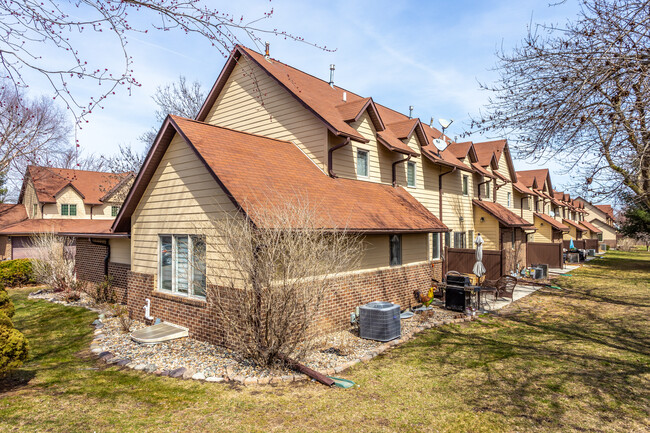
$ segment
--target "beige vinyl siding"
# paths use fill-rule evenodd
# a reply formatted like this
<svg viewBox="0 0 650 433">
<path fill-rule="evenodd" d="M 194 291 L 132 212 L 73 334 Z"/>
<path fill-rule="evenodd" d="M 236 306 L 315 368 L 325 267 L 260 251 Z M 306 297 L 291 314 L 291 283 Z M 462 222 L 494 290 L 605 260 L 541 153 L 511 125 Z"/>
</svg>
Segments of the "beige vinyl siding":
<svg viewBox="0 0 650 433">
<path fill-rule="evenodd" d="M 576 240 L 577 238 L 577 229 L 571 225 L 567 225 L 569 224 L 566 225 L 569 227 L 569 231 L 567 234 L 566 231 L 563 235 L 563 239 L 566 240 L 572 240 L 570 239 Z"/>
<path fill-rule="evenodd" d="M 472 180 L 472 173 L 456 170 L 454 173 L 446 174 L 442 177 L 442 219 L 444 224 L 454 231 L 467 232 L 474 229 L 473 210 L 472 200 L 474 196 L 474 186 Z M 468 196 L 462 195 L 462 175 L 469 175 L 468 186 Z M 442 174 L 450 170 L 442 167 Z M 453 244 L 453 232 L 450 236 Z M 468 243 L 471 241 L 467 239 Z"/>
<path fill-rule="evenodd" d="M 82 197 L 72 187 L 67 186 L 60 194 L 56 196 L 56 204 L 47 204 L 43 206 L 43 218 L 77 219 L 90 219 L 90 215 L 89 206 L 84 205 Z M 65 216 L 61 215 L 61 204 L 76 204 L 76 216 L 71 216 L 69 215 Z"/>
<path fill-rule="evenodd" d="M 511 209 L 515 214 L 521 217 L 527 221 L 533 224 L 533 213 L 531 205 L 532 203 L 531 197 L 523 194 L 513 189 L 514 204 L 514 208 Z M 523 206 L 523 213 L 522 210 L 522 204 Z"/>
<path fill-rule="evenodd" d="M 615 241 L 617 238 L 616 230 L 612 227 L 602 221 L 598 219 L 592 219 L 591 223 L 602 231 L 603 241 L 607 241 L 610 240 Z"/>
<path fill-rule="evenodd" d="M 549 243 L 553 242 L 552 235 L 552 226 L 548 223 L 540 219 L 541 218 L 534 217 L 534 224 L 537 229 L 533 236 L 534 242 Z"/>
<path fill-rule="evenodd" d="M 223 244 L 216 232 L 209 229 L 212 220 L 237 213 L 235 207 L 215 181 L 204 165 L 180 136 L 175 135 L 145 191 L 132 217 L 131 254 L 132 271 L 142 273 L 158 275 L 158 260 L 159 234 L 206 234 L 208 270 L 209 283 L 226 284 L 227 282 L 223 277 L 228 274 L 229 262 L 222 249 Z"/>
<path fill-rule="evenodd" d="M 390 266 L 390 235 L 386 234 L 380 235 L 368 235 L 363 239 L 364 245 L 364 250 L 359 268 L 363 270 L 382 268 Z M 427 261 L 429 256 L 429 235 L 425 233 L 420 234 L 402 234 L 402 265 L 420 262 Z"/>
<path fill-rule="evenodd" d="M 494 250 L 499 249 L 500 242 L 499 238 L 500 232 L 498 220 L 477 206 L 474 206 L 474 219 L 475 235 L 480 233 L 484 242 L 483 249 Z M 485 218 L 483 222 L 481 222 L 481 218 Z"/>
<path fill-rule="evenodd" d="M 366 110 L 358 120 L 349 124 L 354 128 L 365 138 L 370 141 L 367 143 L 360 143 L 352 141 L 347 145 L 334 151 L 332 155 L 333 159 L 333 170 L 336 175 L 344 178 L 364 180 L 380 183 L 388 184 L 392 183 L 392 162 L 403 159 L 404 155 L 389 151 L 386 147 L 376 141 L 376 131 L 370 117 Z M 368 152 L 368 177 L 361 176 L 357 174 L 357 160 L 358 150 L 364 150 Z M 342 142 L 342 139 L 329 133 L 328 135 L 329 147 L 332 147 Z"/>
<path fill-rule="evenodd" d="M 116 206 L 121 207 L 121 203 L 116 202 L 114 203 L 107 203 L 93 207 L 93 219 L 112 219 L 116 218 L 112 215 L 112 206 Z"/>
<path fill-rule="evenodd" d="M 41 218 L 41 207 L 36 194 L 35 188 L 32 181 L 30 180 L 26 183 L 23 199 L 23 203 L 25 207 L 28 217 L 32 219 L 37 218 Z M 34 208 L 33 204 L 37 204 L 37 208 L 36 213 L 33 212 Z"/>
<path fill-rule="evenodd" d="M 258 67 L 242 57 L 234 68 L 218 98 L 205 119 L 207 123 L 278 139 L 292 141 L 302 149 L 324 171 L 327 163 L 327 128 L 316 116 L 302 105 L 287 91 Z"/>
<path fill-rule="evenodd" d="M 110 262 L 114 263 L 129 264 L 131 263 L 131 240 L 127 238 L 117 238 L 113 239 L 110 239 Z"/>
<path fill-rule="evenodd" d="M 514 212 L 515 208 L 514 200 L 514 196 L 510 173 L 508 166 L 506 162 L 506 157 L 502 155 L 501 161 L 499 164 L 499 169 L 495 170 L 501 175 L 508 179 L 508 182 L 497 190 L 496 197 L 496 202 Z M 512 205 L 508 206 L 507 196 L 509 192 L 511 195 L 511 204 Z M 505 182 L 501 179 L 497 179 L 497 184 L 501 185 Z"/>
</svg>

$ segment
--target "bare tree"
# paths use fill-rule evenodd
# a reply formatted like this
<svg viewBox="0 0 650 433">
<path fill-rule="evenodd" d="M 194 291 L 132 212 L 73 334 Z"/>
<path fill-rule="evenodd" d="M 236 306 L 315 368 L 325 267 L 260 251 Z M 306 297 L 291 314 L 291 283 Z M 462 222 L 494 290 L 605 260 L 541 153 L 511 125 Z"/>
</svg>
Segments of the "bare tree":
<svg viewBox="0 0 650 433">
<path fill-rule="evenodd" d="M 133 63 L 127 44 L 130 36 L 146 34 L 149 30 L 164 32 L 177 31 L 181 36 L 196 35 L 205 39 L 225 57 L 234 45 L 246 41 L 259 46 L 262 34 L 272 34 L 303 42 L 303 39 L 279 30 L 258 27 L 259 21 L 272 17 L 273 9 L 251 20 L 233 16 L 203 0 L 89 0 L 69 2 L 58 0 L 0 1 L 0 70 L 18 86 L 28 85 L 30 77 L 39 76 L 48 81 L 56 97 L 64 102 L 79 123 L 122 85 L 129 90 L 140 85 L 134 76 Z M 110 69 L 101 64 L 93 63 L 90 57 L 96 44 L 83 45 L 84 40 L 93 37 L 102 38 L 102 45 L 121 49 L 122 66 L 118 69 Z M 84 101 L 72 88 L 73 80 L 84 80 L 102 85 L 101 89 Z"/>
<path fill-rule="evenodd" d="M 32 99 L 26 97 L 23 91 L 14 89 L 8 82 L 4 81 L 0 83 L 0 173 L 6 173 L 8 180 L 8 186 L 18 190 L 27 164 L 48 164 L 49 159 L 58 157 L 67 142 L 70 131 L 70 127 L 62 110 L 55 105 L 51 99 L 42 98 Z"/>
<path fill-rule="evenodd" d="M 106 160 L 100 156 L 99 157 L 94 154 L 85 154 L 81 148 L 76 148 L 68 147 L 61 151 L 47 162 L 47 166 L 60 168 L 81 170 L 98 171 L 103 171 L 107 164 Z"/>
<path fill-rule="evenodd" d="M 180 76 L 177 82 L 170 83 L 164 86 L 159 86 L 152 98 L 159 108 L 155 111 L 157 125 L 161 125 L 169 114 L 195 119 L 207 95 L 197 80 L 189 84 L 184 76 Z M 105 162 L 105 167 L 115 173 L 119 173 L 129 171 L 138 172 L 142 165 L 150 148 L 153 144 L 158 133 L 158 127 L 154 127 L 138 138 L 145 146 L 143 150 L 139 151 L 130 144 L 120 144 L 117 154 L 109 156 L 102 155 L 101 159 Z"/>
<path fill-rule="evenodd" d="M 307 200 L 299 200 L 293 203 L 267 207 L 246 216 L 238 214 L 214 220 L 205 234 L 208 246 L 208 263 L 220 263 L 220 269 L 207 271 L 208 285 L 223 316 L 228 332 L 238 336 L 242 343 L 245 355 L 261 365 L 270 365 L 283 355 L 300 359 L 307 351 L 316 331 L 314 321 L 328 291 L 332 289 L 336 278 L 345 272 L 355 268 L 363 246 L 363 240 L 343 229 L 322 231 L 323 217 Z M 209 254 L 219 254 L 222 260 L 214 261 Z M 246 206 L 247 210 L 260 207 Z M 216 287 L 226 287 L 219 292 Z"/>
<path fill-rule="evenodd" d="M 528 35 L 512 53 L 499 53 L 500 80 L 496 84 L 481 86 L 493 93 L 485 113 L 471 124 L 476 131 L 487 133 L 492 131 L 510 135 L 518 156 L 533 159 L 548 158 L 565 163 L 567 171 L 572 171 L 575 179 L 585 180 L 579 190 L 587 196 L 617 196 L 621 190 L 632 191 L 645 205 L 650 205 L 650 131 L 648 127 L 648 110 L 650 100 L 650 0 L 582 0 L 580 16 L 563 28 L 539 25 L 529 29 Z"/>
</svg>

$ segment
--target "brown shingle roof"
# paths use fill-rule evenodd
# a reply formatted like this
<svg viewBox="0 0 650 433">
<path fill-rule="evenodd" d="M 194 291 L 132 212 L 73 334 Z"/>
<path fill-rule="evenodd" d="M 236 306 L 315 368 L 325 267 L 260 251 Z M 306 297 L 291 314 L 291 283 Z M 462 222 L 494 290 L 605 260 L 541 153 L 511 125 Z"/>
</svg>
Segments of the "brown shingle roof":
<svg viewBox="0 0 650 433">
<path fill-rule="evenodd" d="M 513 183 L 513 188 L 520 192 L 524 194 L 535 195 L 536 193 L 526 186 L 524 185 L 522 181 L 518 179 L 518 181 Z"/>
<path fill-rule="evenodd" d="M 593 205 L 597 208 L 608 215 L 610 218 L 614 220 L 615 218 L 613 209 L 611 205 Z"/>
<path fill-rule="evenodd" d="M 535 229 L 533 224 L 515 214 L 511 211 L 498 203 L 474 199 L 473 204 L 481 208 L 493 216 L 503 225 L 507 227 L 519 227 L 529 229 Z"/>
<path fill-rule="evenodd" d="M 506 144 L 506 140 L 495 140 L 486 142 L 474 143 L 474 147 L 476 151 L 478 158 L 478 163 L 484 167 L 488 166 L 491 163 L 493 156 L 497 164 L 499 164 L 502 155 Z"/>
<path fill-rule="evenodd" d="M 580 221 L 580 224 L 589 230 L 594 233 L 602 233 L 602 231 L 588 221 Z"/>
<path fill-rule="evenodd" d="M 24 204 L 0 204 L 0 227 L 5 227 L 22 221 L 28 218 Z"/>
<path fill-rule="evenodd" d="M 556 220 L 550 216 L 542 213 L 534 213 L 534 217 L 536 217 L 551 225 L 554 229 L 559 230 L 565 232 L 567 232 L 571 229 L 565 225 Z"/>
<path fill-rule="evenodd" d="M 454 142 L 449 144 L 446 150 L 449 150 L 454 156 L 460 160 L 463 160 L 468 154 L 473 144 L 470 140 L 467 142 L 458 143 Z"/>
<path fill-rule="evenodd" d="M 82 198 L 84 203 L 96 205 L 102 203 L 101 199 L 128 176 L 133 176 L 130 172 L 117 174 L 101 172 L 32 166 L 28 166 L 26 172 L 26 182 L 29 178 L 33 181 L 39 203 L 54 203 L 56 195 L 69 186 L 76 190 Z M 22 195 L 25 191 L 21 191 L 21 197 L 18 201 L 22 201 Z"/>
<path fill-rule="evenodd" d="M 538 169 L 534 170 L 516 171 L 517 177 L 523 184 L 529 188 L 534 188 L 542 190 L 544 187 L 545 182 L 549 181 L 549 188 L 552 192 L 552 185 L 550 185 L 550 177 L 548 169 Z"/>
<path fill-rule="evenodd" d="M 150 152 L 145 165 L 141 171 L 114 226 L 118 230 L 128 230 L 130 216 L 176 130 L 184 137 L 232 200 L 255 221 L 255 215 L 267 209 L 273 209 L 288 202 L 306 201 L 320 218 L 318 222 L 324 229 L 346 229 L 359 232 L 434 232 L 447 231 L 447 227 L 404 189 L 378 183 L 330 177 L 325 174 L 293 143 L 268 138 L 215 126 L 175 116 L 169 116 L 159 135 L 162 139 L 158 140 Z"/>
<path fill-rule="evenodd" d="M 564 223 L 571 226 L 580 231 L 583 232 L 588 231 L 583 227 L 581 227 L 579 223 L 572 220 L 564 219 L 563 218 L 563 223 Z"/>
<path fill-rule="evenodd" d="M 0 229 L 0 234 L 7 235 L 28 235 L 40 233 L 55 233 L 63 235 L 70 234 L 109 234 L 113 220 L 83 219 L 29 219 Z"/>
</svg>

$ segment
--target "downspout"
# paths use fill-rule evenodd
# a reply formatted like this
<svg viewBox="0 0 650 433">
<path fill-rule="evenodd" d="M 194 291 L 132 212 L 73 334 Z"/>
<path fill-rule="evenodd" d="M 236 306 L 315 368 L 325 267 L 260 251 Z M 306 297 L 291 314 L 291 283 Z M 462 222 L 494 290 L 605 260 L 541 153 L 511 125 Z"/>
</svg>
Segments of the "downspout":
<svg viewBox="0 0 650 433">
<path fill-rule="evenodd" d="M 504 183 L 500 185 L 497 184 L 497 179 L 495 178 L 494 186 L 493 201 L 494 202 L 496 202 L 496 200 L 498 189 L 499 189 L 504 186 L 509 182 L 505 181 L 504 182 Z"/>
<path fill-rule="evenodd" d="M 453 169 L 439 175 L 439 213 L 440 217 L 439 218 L 442 223 L 443 219 L 443 215 L 442 208 L 443 210 L 442 201 L 442 178 L 443 176 L 448 174 L 453 173 L 457 170 L 457 167 L 453 167 Z M 443 236 L 440 236 L 440 257 L 443 258 L 443 247 L 444 243 Z M 445 236 L 446 238 L 446 233 Z"/>
<path fill-rule="evenodd" d="M 41 219 L 44 219 L 44 206 L 46 205 L 42 204 L 41 205 Z"/>
<path fill-rule="evenodd" d="M 104 260 L 104 276 L 108 278 L 108 273 L 110 254 L 111 250 L 109 240 L 107 239 L 106 238 L 105 243 L 101 243 L 95 240 L 96 239 L 89 238 L 89 241 L 94 245 L 105 246 L 106 248 L 106 254 Z"/>
<path fill-rule="evenodd" d="M 487 181 L 481 182 L 477 184 L 478 194 L 478 198 L 480 202 L 481 200 L 481 186 L 489 182 L 490 182 L 489 178 Z"/>
<path fill-rule="evenodd" d="M 411 158 L 411 157 L 410 153 L 406 158 L 402 159 L 399 160 L 392 163 L 392 186 L 395 188 L 397 186 L 396 173 L 396 165 L 400 163 L 408 162 Z"/>
<path fill-rule="evenodd" d="M 347 145 L 351 142 L 349 136 L 344 142 L 333 147 L 328 150 L 328 172 L 329 176 L 333 178 L 337 178 L 338 177 L 333 171 L 333 159 L 332 155 L 334 151 Z"/>
</svg>

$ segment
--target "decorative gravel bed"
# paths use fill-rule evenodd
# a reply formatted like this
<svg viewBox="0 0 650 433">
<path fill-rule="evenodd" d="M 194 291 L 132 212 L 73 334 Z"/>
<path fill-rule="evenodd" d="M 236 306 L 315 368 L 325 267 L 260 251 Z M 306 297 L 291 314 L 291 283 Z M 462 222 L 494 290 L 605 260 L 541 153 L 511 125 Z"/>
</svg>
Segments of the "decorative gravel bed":
<svg viewBox="0 0 650 433">
<path fill-rule="evenodd" d="M 245 383 L 266 383 L 280 381 L 302 380 L 308 377 L 280 367 L 274 369 L 262 368 L 247 360 L 236 352 L 190 338 L 183 338 L 153 345 L 138 344 L 131 339 L 130 334 L 123 331 L 118 317 L 113 317 L 108 309 L 95 306 L 84 294 L 80 300 L 73 302 L 64 302 L 60 294 L 42 291 L 29 295 L 33 298 L 43 299 L 72 306 L 79 306 L 91 309 L 100 313 L 99 319 L 95 321 L 96 331 L 91 350 L 106 362 L 158 374 L 212 381 L 234 380 Z M 303 361 L 306 366 L 328 375 L 339 372 L 359 362 L 366 362 L 389 348 L 409 339 L 419 331 L 446 323 L 469 320 L 464 315 L 446 310 L 438 306 L 407 319 L 401 319 L 401 338 L 385 343 L 360 338 L 356 329 L 331 333 L 318 338 L 314 343 L 313 349 Z M 142 323 L 134 321 L 131 327 L 131 332 L 146 326 Z"/>
</svg>

